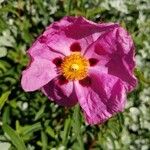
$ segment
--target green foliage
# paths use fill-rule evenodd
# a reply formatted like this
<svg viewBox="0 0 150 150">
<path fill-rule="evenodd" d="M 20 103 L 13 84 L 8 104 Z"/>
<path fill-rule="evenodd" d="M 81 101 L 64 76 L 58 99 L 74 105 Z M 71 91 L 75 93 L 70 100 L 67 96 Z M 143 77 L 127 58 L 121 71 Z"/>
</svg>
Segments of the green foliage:
<svg viewBox="0 0 150 150">
<path fill-rule="evenodd" d="M 10 93 L 10 91 L 6 91 L 8 92 L 3 93 L 1 97 L 0 98 L 0 108 L 1 110 L 3 106 L 7 100 Z"/>
<path fill-rule="evenodd" d="M 26 149 L 25 145 L 23 141 L 16 132 L 17 131 L 14 131 L 11 127 L 6 124 L 4 124 L 3 127 L 3 129 L 6 134 L 7 137 L 8 135 L 8 140 L 10 140 L 14 146 L 15 146 L 17 150 L 26 150 Z"/>
<path fill-rule="evenodd" d="M 133 150 L 137 149 L 146 150 L 150 149 L 150 96 L 150 37 L 150 1 L 148 0 L 64 0 L 8 0 L 10 1 L 0 0 L 0 150 L 35 150 L 39 149 L 46 150 L 63 150 L 67 149 L 78 150 L 85 150 L 89 149 L 94 150 L 120 149 L 125 150 L 129 149 Z M 21 88 L 20 83 L 21 71 L 24 69 L 28 62 L 28 58 L 25 51 L 30 47 L 33 42 L 42 32 L 44 28 L 54 21 L 58 20 L 67 15 L 71 15 L 76 16 L 81 15 L 96 22 L 118 22 L 130 32 L 135 42 L 136 50 L 136 57 L 137 67 L 135 73 L 139 80 L 139 84 L 135 91 L 129 94 L 126 109 L 124 112 L 117 115 L 102 125 L 96 126 L 89 126 L 85 124 L 81 114 L 80 108 L 77 104 L 74 108 L 68 109 L 59 106 L 50 101 L 40 92 L 25 93 Z"/>
</svg>

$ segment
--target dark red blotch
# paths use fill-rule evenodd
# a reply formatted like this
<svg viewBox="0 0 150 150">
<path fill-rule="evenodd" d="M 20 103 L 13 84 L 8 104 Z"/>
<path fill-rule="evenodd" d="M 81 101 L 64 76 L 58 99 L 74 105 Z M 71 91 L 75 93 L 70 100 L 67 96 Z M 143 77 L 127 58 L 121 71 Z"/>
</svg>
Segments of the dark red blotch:
<svg viewBox="0 0 150 150">
<path fill-rule="evenodd" d="M 95 66 L 98 62 L 98 60 L 94 58 L 90 58 L 89 60 L 90 66 Z"/>
<path fill-rule="evenodd" d="M 91 85 L 91 79 L 88 75 L 87 77 L 79 81 L 79 82 L 83 87 L 87 87 Z"/>
<path fill-rule="evenodd" d="M 62 58 L 58 57 L 54 59 L 53 62 L 57 67 L 60 67 L 62 63 Z"/>
<path fill-rule="evenodd" d="M 58 81 L 59 85 L 67 84 L 68 82 L 68 80 L 62 75 L 61 74 L 58 78 Z"/>
<path fill-rule="evenodd" d="M 80 52 L 81 51 L 81 47 L 79 43 L 77 42 L 73 43 L 70 47 L 70 50 L 73 52 Z"/>
</svg>

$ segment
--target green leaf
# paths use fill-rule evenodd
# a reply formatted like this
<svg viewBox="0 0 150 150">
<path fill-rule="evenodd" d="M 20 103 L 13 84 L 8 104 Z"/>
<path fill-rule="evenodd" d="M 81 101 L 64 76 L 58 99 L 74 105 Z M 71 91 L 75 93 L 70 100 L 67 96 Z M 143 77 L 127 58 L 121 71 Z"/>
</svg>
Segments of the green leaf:
<svg viewBox="0 0 150 150">
<path fill-rule="evenodd" d="M 49 126 L 46 128 L 46 131 L 48 134 L 49 135 L 53 138 L 55 138 L 55 133 L 53 129 Z"/>
<path fill-rule="evenodd" d="M 8 62 L 1 60 L 0 61 L 0 69 L 2 72 L 6 72 L 8 67 L 10 67 L 10 64 Z M 0 73 L 0 75 L 1 75 L 1 74 Z"/>
<path fill-rule="evenodd" d="M 1 8 L 0 11 L 0 16 L 2 13 L 6 13 L 11 12 L 13 14 L 14 14 L 19 18 L 20 17 L 18 11 L 17 13 L 17 9 L 16 11 L 13 6 L 10 4 L 6 5 L 6 6 Z"/>
<path fill-rule="evenodd" d="M 5 109 L 4 110 L 2 116 L 2 120 L 3 124 L 10 123 L 10 108 L 11 107 L 7 106 L 3 108 Z"/>
<path fill-rule="evenodd" d="M 44 113 L 45 107 L 45 106 L 44 104 L 36 114 L 35 118 L 33 119 L 36 121 L 42 117 Z"/>
<path fill-rule="evenodd" d="M 41 131 L 41 135 L 42 145 L 42 150 L 47 150 L 48 143 L 47 134 L 46 136 L 45 132 Z"/>
<path fill-rule="evenodd" d="M 68 0 L 64 3 L 66 7 L 65 8 L 65 9 L 67 13 L 67 15 L 70 15 L 72 3 L 72 0 Z"/>
<path fill-rule="evenodd" d="M 8 100 L 8 96 L 10 95 L 11 91 L 6 91 L 8 92 L 3 93 L 1 97 L 0 98 L 0 109 L 2 109 L 2 108 L 7 100 Z"/>
<path fill-rule="evenodd" d="M 71 119 L 69 118 L 67 119 L 66 119 L 64 127 L 64 131 L 62 133 L 62 141 L 63 139 L 62 143 L 65 147 L 66 146 L 68 142 L 68 140 L 67 140 L 70 132 L 71 126 Z"/>
<path fill-rule="evenodd" d="M 5 20 L 0 16 L 0 33 L 4 30 L 8 28 L 8 26 Z"/>
<path fill-rule="evenodd" d="M 20 125 L 19 130 L 18 132 L 22 135 L 22 136 L 24 140 L 29 140 L 31 135 L 35 132 L 41 130 L 42 128 L 41 123 L 39 122 L 32 125 L 29 125 L 22 127 Z"/>
<path fill-rule="evenodd" d="M 91 8 L 87 9 L 86 16 L 87 18 L 91 18 L 95 17 L 96 14 L 100 14 L 106 10 L 103 8 L 99 8 L 101 7 L 97 8 Z"/>
<path fill-rule="evenodd" d="M 73 119 L 73 131 L 74 131 L 76 136 L 81 150 L 84 150 L 84 147 L 82 134 L 81 129 L 82 121 L 80 113 L 80 109 L 79 105 L 77 105 L 74 110 Z"/>
<path fill-rule="evenodd" d="M 147 84 L 150 84 L 150 80 L 145 78 L 143 73 L 138 69 L 136 67 L 135 72 L 136 76 L 138 77 L 139 81 L 141 81 Z"/>
<path fill-rule="evenodd" d="M 10 140 L 16 148 L 18 150 L 27 150 L 25 145 L 22 139 L 15 130 L 10 127 L 9 125 L 5 124 L 4 124 L 2 128 L 3 128 L 3 131 L 7 134 L 10 139 Z"/>
</svg>

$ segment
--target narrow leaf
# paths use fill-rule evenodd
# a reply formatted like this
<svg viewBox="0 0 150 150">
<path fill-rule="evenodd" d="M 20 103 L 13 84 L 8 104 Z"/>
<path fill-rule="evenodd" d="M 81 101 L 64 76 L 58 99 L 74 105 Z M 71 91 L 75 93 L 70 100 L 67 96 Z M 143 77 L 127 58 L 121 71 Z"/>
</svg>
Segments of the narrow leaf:
<svg viewBox="0 0 150 150">
<path fill-rule="evenodd" d="M 46 128 L 46 133 L 52 137 L 53 138 L 55 138 L 55 133 L 53 129 L 49 126 Z"/>
<path fill-rule="evenodd" d="M 32 133 L 41 129 L 42 127 L 40 122 L 36 123 L 35 124 L 23 127 L 21 131 L 23 137 L 24 136 L 25 136 Z"/>
<path fill-rule="evenodd" d="M 4 124 L 3 127 L 4 132 L 7 134 L 10 139 L 10 140 L 16 148 L 18 150 L 27 150 L 25 145 L 22 139 L 17 133 L 17 132 L 8 125 L 6 124 Z"/>
<path fill-rule="evenodd" d="M 6 91 L 8 92 L 3 93 L 1 97 L 0 98 L 0 109 L 2 109 L 2 108 L 7 100 L 8 100 L 8 97 L 10 93 L 10 91 Z"/>
<path fill-rule="evenodd" d="M 45 132 L 42 131 L 41 134 L 42 148 L 42 150 L 47 150 L 48 143 L 47 134 L 46 136 Z"/>
<path fill-rule="evenodd" d="M 81 125 L 82 121 L 81 123 L 82 119 L 81 121 L 80 109 L 79 105 L 77 105 L 74 110 L 73 119 L 73 129 L 77 138 L 79 145 L 81 150 L 85 150 L 84 149 L 83 139 L 81 129 Z"/>
<path fill-rule="evenodd" d="M 62 141 L 63 139 L 62 143 L 65 147 L 66 146 L 68 142 L 68 140 L 67 140 L 70 132 L 71 126 L 71 119 L 69 118 L 67 119 L 66 119 L 64 127 L 64 130 L 62 136 Z"/>
<path fill-rule="evenodd" d="M 35 121 L 39 119 L 43 116 L 45 108 L 45 104 L 44 106 L 42 106 L 38 112 L 37 112 L 35 117 L 34 120 Z"/>
</svg>

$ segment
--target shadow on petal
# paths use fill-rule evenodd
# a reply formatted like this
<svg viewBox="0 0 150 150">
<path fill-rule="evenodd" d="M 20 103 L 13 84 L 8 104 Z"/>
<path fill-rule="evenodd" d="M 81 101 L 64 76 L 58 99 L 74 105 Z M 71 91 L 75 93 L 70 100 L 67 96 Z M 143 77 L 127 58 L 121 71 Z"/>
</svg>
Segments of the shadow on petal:
<svg viewBox="0 0 150 150">
<path fill-rule="evenodd" d="M 60 81 L 59 82 L 60 78 L 55 78 L 46 85 L 43 87 L 42 92 L 50 99 L 55 101 L 58 105 L 70 107 L 74 106 L 77 102 L 77 98 L 76 94 L 74 90 L 74 87 L 73 82 L 64 82 Z"/>
</svg>

